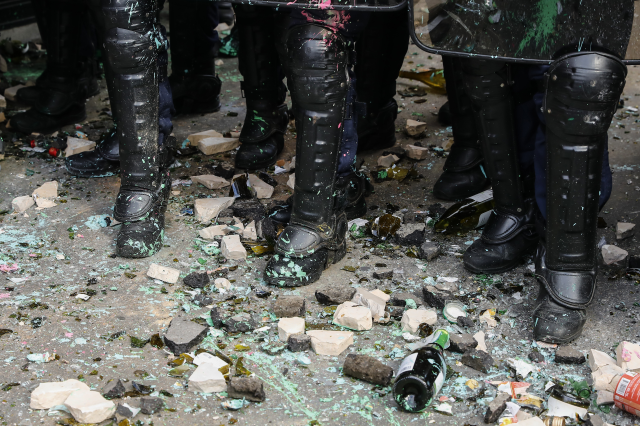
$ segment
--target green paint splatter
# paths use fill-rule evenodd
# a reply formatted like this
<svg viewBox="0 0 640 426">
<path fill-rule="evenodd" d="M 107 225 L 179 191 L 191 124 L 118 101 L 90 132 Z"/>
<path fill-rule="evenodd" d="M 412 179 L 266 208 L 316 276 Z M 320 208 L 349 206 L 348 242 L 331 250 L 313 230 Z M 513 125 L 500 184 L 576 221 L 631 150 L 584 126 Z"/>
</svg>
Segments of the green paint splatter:
<svg viewBox="0 0 640 426">
<path fill-rule="evenodd" d="M 534 40 L 537 48 L 539 46 L 541 53 L 546 52 L 549 47 L 548 42 L 555 28 L 556 18 L 558 14 L 557 0 L 539 0 L 538 5 L 538 10 L 531 26 L 524 37 L 516 53 L 519 54 Z"/>
</svg>

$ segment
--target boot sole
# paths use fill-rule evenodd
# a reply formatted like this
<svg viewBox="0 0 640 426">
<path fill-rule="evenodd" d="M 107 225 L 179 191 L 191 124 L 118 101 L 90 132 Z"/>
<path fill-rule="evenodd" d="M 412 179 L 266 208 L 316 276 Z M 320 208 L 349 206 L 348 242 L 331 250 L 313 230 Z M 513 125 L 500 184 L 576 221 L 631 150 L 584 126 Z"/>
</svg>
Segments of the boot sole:
<svg viewBox="0 0 640 426">
<path fill-rule="evenodd" d="M 74 117 L 69 117 L 66 121 L 56 124 L 56 126 L 46 127 L 38 129 L 22 129 L 18 126 L 15 126 L 12 122 L 12 126 L 15 130 L 25 134 L 30 134 L 35 132 L 48 135 L 60 130 L 63 126 L 71 125 L 83 121 L 87 118 L 86 111 L 82 114 L 79 114 Z"/>
<path fill-rule="evenodd" d="M 82 178 L 97 178 L 113 176 L 119 172 L 119 166 L 113 169 L 105 171 L 89 171 L 70 168 L 67 165 L 67 170 L 71 175 Z"/>
<path fill-rule="evenodd" d="M 464 267 L 469 271 L 476 274 L 497 274 L 510 271 L 518 266 L 523 263 L 525 259 L 521 258 L 499 267 L 493 268 L 480 269 L 468 264 L 465 262 L 463 262 Z"/>
<path fill-rule="evenodd" d="M 251 163 L 235 162 L 235 166 L 237 169 L 250 170 L 256 170 L 268 168 L 274 165 L 277 161 L 277 156 L 267 161 L 263 161 L 258 163 Z"/>
</svg>

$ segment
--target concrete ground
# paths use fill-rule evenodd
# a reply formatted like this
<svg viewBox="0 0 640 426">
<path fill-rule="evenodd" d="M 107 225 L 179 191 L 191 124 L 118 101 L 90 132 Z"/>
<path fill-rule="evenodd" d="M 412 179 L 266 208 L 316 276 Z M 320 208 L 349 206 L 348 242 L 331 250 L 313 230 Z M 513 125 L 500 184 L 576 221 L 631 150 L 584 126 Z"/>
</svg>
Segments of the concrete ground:
<svg viewBox="0 0 640 426">
<path fill-rule="evenodd" d="M 590 377 L 588 364 L 564 365 L 554 363 L 554 348 L 540 347 L 532 338 L 531 313 L 538 286 L 526 263 L 511 272 L 494 276 L 475 276 L 462 268 L 461 254 L 479 232 L 458 236 L 444 236 L 427 231 L 427 237 L 440 245 L 443 255 L 429 262 L 407 256 L 407 248 L 380 241 L 349 239 L 347 257 L 327 270 L 316 284 L 292 289 L 268 288 L 274 293 L 266 299 L 258 298 L 254 290 L 267 288 L 261 276 L 268 257 L 251 256 L 245 261 L 229 261 L 205 254 L 197 231 L 205 227 L 186 212 L 196 198 L 227 195 L 227 190 L 211 190 L 199 185 L 175 186 L 167 214 L 165 248 L 151 258 L 135 260 L 114 257 L 114 240 L 119 227 L 100 227 L 100 215 L 112 215 L 112 206 L 119 187 L 119 176 L 96 179 L 77 179 L 66 172 L 63 159 L 19 149 L 29 144 L 2 127 L 8 155 L 0 164 L 0 264 L 18 265 L 17 272 L 0 272 L 0 328 L 12 331 L 0 337 L 0 425 L 70 424 L 68 414 L 29 409 L 29 395 L 39 383 L 76 378 L 99 391 L 109 379 L 134 380 L 149 386 L 165 401 L 165 410 L 150 416 L 139 414 L 133 421 L 151 425 L 403 425 L 407 424 L 480 425 L 496 388 L 485 382 L 517 380 L 506 362 L 508 358 L 526 358 L 534 348 L 546 356 L 523 381 L 532 384 L 528 392 L 546 400 L 545 385 L 550 380 L 567 385 Z M 428 278 L 458 277 L 459 293 L 476 325 L 470 332 L 485 331 L 487 347 L 496 364 L 487 375 L 460 364 L 461 355 L 446 352 L 446 361 L 453 371 L 434 405 L 449 403 L 453 416 L 430 409 L 420 415 L 401 412 L 393 399 L 390 387 L 382 388 L 342 375 L 341 368 L 347 353 L 368 354 L 396 369 L 408 351 L 398 321 L 355 334 L 353 346 L 335 358 L 306 352 L 312 363 L 304 365 L 297 354 L 286 351 L 272 357 L 262 349 L 266 339 L 256 334 L 208 336 L 198 348 L 220 351 L 236 360 L 243 357 L 244 367 L 265 383 L 266 401 L 232 412 L 221 407 L 225 394 L 196 394 L 186 387 L 190 371 L 183 377 L 169 377 L 168 354 L 149 345 L 133 349 L 128 335 L 145 339 L 157 333 L 162 335 L 172 318 L 181 313 L 189 318 L 207 317 L 210 310 L 193 304 L 181 278 L 192 271 L 230 267 L 231 294 L 211 293 L 215 304 L 227 312 L 251 312 L 269 326 L 268 341 L 277 340 L 277 321 L 270 306 L 278 295 L 302 295 L 307 301 L 307 328 L 331 328 L 332 313 L 316 301 L 314 290 L 327 283 L 420 294 Z M 640 169 L 638 112 L 619 110 L 609 132 L 611 163 L 614 173 L 613 195 L 601 214 L 608 227 L 598 230 L 598 235 L 636 255 L 640 254 L 635 237 L 616 243 L 615 226 L 618 221 L 635 222 L 640 212 Z M 583 335 L 570 346 L 584 353 L 594 348 L 612 354 L 620 341 L 639 341 L 638 315 L 640 298 L 637 277 L 609 276 L 602 271 Z M 375 193 L 368 198 L 367 220 L 380 216 L 390 204 L 407 210 L 406 217 L 439 201 L 430 193 L 446 159 L 436 151 L 429 158 L 414 163 L 422 178 L 405 182 L 387 181 L 375 184 Z M 180 142 L 194 132 L 213 129 L 223 132 L 239 129 L 245 114 L 236 59 L 223 59 L 218 72 L 223 81 L 222 108 L 218 113 L 177 117 L 174 122 L 174 134 Z M 397 118 L 397 147 L 416 142 L 402 131 L 407 118 L 427 122 L 429 136 L 421 139 L 422 144 L 439 146 L 450 137 L 450 131 L 438 123 L 435 115 L 447 97 L 428 88 L 422 97 L 395 96 L 402 110 Z M 60 183 L 60 199 L 55 207 L 18 214 L 11 212 L 11 201 L 54 179 Z M 171 171 L 174 180 L 206 173 L 207 166 L 234 161 L 232 152 L 211 156 L 196 154 L 177 158 L 181 165 Z M 89 101 L 89 118 L 77 128 L 94 140 L 108 127 L 108 100 L 103 80 L 101 93 Z M 441 68 L 441 62 L 411 45 L 403 69 Z M 145 273 L 153 262 L 180 270 L 181 279 L 174 286 L 148 278 Z M 593 402 L 590 410 L 616 425 L 639 424 L 639 419 L 616 408 L 600 410 Z M 640 71 L 631 66 L 624 95 L 625 106 L 639 107 Z M 390 280 L 378 280 L 357 270 L 362 267 L 403 269 Z M 16 80 L 37 74 L 43 63 L 35 61 L 3 77 Z M 273 176 L 278 183 L 270 203 L 290 196 L 286 174 Z M 488 308 L 496 308 L 498 323 L 494 329 L 479 321 L 478 316 Z M 60 358 L 48 363 L 28 362 L 27 354 L 56 353 Z M 375 170 L 380 151 L 360 156 L 368 170 Z M 290 131 L 281 158 L 290 159 L 295 153 L 294 137 Z M 412 80 L 398 79 L 398 91 L 423 85 Z M 437 326 L 456 331 L 439 313 Z M 474 390 L 465 384 L 471 378 L 481 385 Z M 77 293 L 93 294 L 87 301 L 76 298 Z M 22 107 L 10 102 L 7 115 Z M 406 168 L 415 162 L 404 158 L 399 165 Z M 135 405 L 137 397 L 126 401 Z"/>
</svg>

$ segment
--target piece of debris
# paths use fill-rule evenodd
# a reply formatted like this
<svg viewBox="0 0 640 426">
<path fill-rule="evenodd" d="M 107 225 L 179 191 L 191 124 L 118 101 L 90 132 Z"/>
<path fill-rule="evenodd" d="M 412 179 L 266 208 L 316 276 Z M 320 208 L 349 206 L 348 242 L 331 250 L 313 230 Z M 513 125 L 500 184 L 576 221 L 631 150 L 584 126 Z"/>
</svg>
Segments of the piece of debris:
<svg viewBox="0 0 640 426">
<path fill-rule="evenodd" d="M 443 309 L 445 305 L 447 300 L 453 298 L 452 292 L 440 290 L 433 286 L 428 285 L 423 288 L 423 298 L 426 304 L 431 307 L 435 308 L 439 310 Z"/>
<path fill-rule="evenodd" d="M 484 311 L 482 315 L 480 315 L 479 319 L 481 323 L 486 323 L 489 328 L 495 328 L 497 325 L 497 321 L 494 317 L 495 315 L 495 310 L 493 309 L 488 309 Z"/>
<path fill-rule="evenodd" d="M 446 140 L 441 144 L 441 148 L 446 152 L 449 152 L 454 143 L 454 139 L 452 138 L 450 138 Z"/>
<path fill-rule="evenodd" d="M 210 240 L 214 240 L 216 236 L 224 236 L 229 233 L 229 229 L 227 225 L 215 225 L 199 230 L 199 234 L 201 238 Z"/>
<path fill-rule="evenodd" d="M 160 280 L 167 283 L 174 284 L 178 281 L 180 273 L 178 270 L 153 263 L 149 267 L 147 274 L 149 277 Z"/>
<path fill-rule="evenodd" d="M 22 213 L 24 212 L 35 204 L 35 202 L 32 196 L 22 196 L 12 199 L 12 208 L 14 212 L 18 213 Z"/>
<path fill-rule="evenodd" d="M 58 197 L 58 187 L 59 185 L 57 181 L 50 181 L 45 183 L 33 191 L 32 196 L 44 198 L 53 199 Z"/>
<path fill-rule="evenodd" d="M 602 258 L 605 265 L 613 265 L 626 266 L 626 261 L 628 257 L 628 252 L 614 245 L 604 244 L 601 249 Z"/>
<path fill-rule="evenodd" d="M 231 206 L 236 198 L 232 197 L 221 197 L 219 198 L 204 198 L 195 200 L 194 207 L 194 212 L 197 220 L 203 223 L 206 223 L 217 217 L 221 211 Z"/>
<path fill-rule="evenodd" d="M 600 368 L 607 365 L 617 365 L 616 360 L 607 354 L 603 352 L 593 349 L 591 349 L 588 356 L 589 365 L 592 371 L 595 371 Z"/>
<path fill-rule="evenodd" d="M 189 378 L 189 390 L 194 392 L 211 393 L 215 393 L 227 391 L 227 384 L 224 376 L 217 365 L 206 362 L 199 365 Z"/>
<path fill-rule="evenodd" d="M 348 354 L 344 362 L 342 371 L 344 375 L 356 378 L 380 386 L 389 386 L 392 377 L 394 373 L 393 368 L 384 364 L 376 359 L 372 357 L 364 355 Z"/>
<path fill-rule="evenodd" d="M 164 403 L 162 399 L 157 397 L 141 397 L 140 400 L 140 410 L 143 414 L 150 415 L 160 411 L 164 408 Z"/>
<path fill-rule="evenodd" d="M 377 161 L 377 165 L 386 168 L 388 168 L 395 164 L 395 163 L 399 161 L 399 157 L 393 154 L 391 154 L 384 156 L 380 156 Z"/>
<path fill-rule="evenodd" d="M 412 307 L 417 308 L 417 306 L 423 304 L 419 297 L 418 297 L 413 294 L 404 292 L 402 293 L 394 293 L 391 299 L 391 303 L 393 306 Z"/>
<path fill-rule="evenodd" d="M 278 336 L 280 341 L 284 342 L 288 342 L 289 337 L 293 335 L 300 334 L 304 334 L 305 330 L 305 319 L 298 317 L 290 317 L 286 318 L 281 318 L 278 323 Z"/>
<path fill-rule="evenodd" d="M 245 227 L 242 233 L 242 237 L 247 240 L 256 241 L 258 240 L 256 225 L 255 221 L 252 221 Z"/>
<path fill-rule="evenodd" d="M 440 253 L 439 246 L 435 243 L 427 240 L 420 245 L 419 256 L 420 259 L 430 261 L 437 257 Z"/>
<path fill-rule="evenodd" d="M 369 293 L 373 294 L 381 299 L 386 303 L 387 301 L 388 303 L 391 298 L 391 296 L 378 289 L 374 289 Z M 355 293 L 355 288 L 354 291 Z"/>
<path fill-rule="evenodd" d="M 395 242 L 401 245 L 406 246 L 417 246 L 423 243 L 424 239 L 425 223 L 407 223 L 400 226 L 393 238 Z"/>
<path fill-rule="evenodd" d="M 240 240 L 240 235 L 227 235 L 222 238 L 222 242 L 221 247 L 222 255 L 227 259 L 235 260 L 242 259 L 246 259 L 247 255 L 247 252 Z"/>
<path fill-rule="evenodd" d="M 621 377 L 625 374 L 626 371 L 616 365 L 606 365 L 601 367 L 592 373 L 593 388 L 596 390 L 606 390 L 614 392 Z"/>
<path fill-rule="evenodd" d="M 40 383 L 31 394 L 30 399 L 30 408 L 35 409 L 48 409 L 64 403 L 71 393 L 78 391 L 90 391 L 89 386 L 75 379 L 71 379 L 61 382 L 50 382 Z"/>
<path fill-rule="evenodd" d="M 472 350 L 465 352 L 461 359 L 461 363 L 469 367 L 486 374 L 490 371 L 494 364 L 494 359 L 487 352 L 478 350 L 473 348 Z"/>
<path fill-rule="evenodd" d="M 474 349 L 478 346 L 478 342 L 470 334 L 466 333 L 460 334 L 450 334 L 450 342 L 449 351 L 460 353 L 464 353 L 472 349 Z"/>
<path fill-rule="evenodd" d="M 596 403 L 598 406 L 603 405 L 612 405 L 614 402 L 614 395 L 612 392 L 604 390 L 598 390 L 597 393 L 597 398 Z"/>
<path fill-rule="evenodd" d="M 232 150 L 236 148 L 240 145 L 238 138 L 210 137 L 199 140 L 197 144 L 197 148 L 205 155 L 213 155 L 217 153 L 226 152 Z"/>
<path fill-rule="evenodd" d="M 347 301 L 337 307 L 333 319 L 334 324 L 342 326 L 356 331 L 369 330 L 373 327 L 373 322 L 371 312 L 369 308 L 362 306 L 360 306 L 350 301 Z"/>
<path fill-rule="evenodd" d="M 164 342 L 172 353 L 177 356 L 181 354 L 190 352 L 195 346 L 199 345 L 207 334 L 208 330 L 207 328 L 185 318 L 186 317 L 179 316 L 172 319 L 164 336 Z"/>
<path fill-rule="evenodd" d="M 289 295 L 280 295 L 273 304 L 273 311 L 276 316 L 280 318 L 305 317 L 306 307 L 305 299 L 301 296 Z"/>
<path fill-rule="evenodd" d="M 640 372 L 640 345 L 634 344 L 626 341 L 622 341 L 616 348 L 616 355 L 617 365 L 624 370 L 631 371 Z"/>
<path fill-rule="evenodd" d="M 253 377 L 232 377 L 229 381 L 227 392 L 230 398 L 245 399 L 250 401 L 259 402 L 264 401 L 266 397 L 263 383 L 260 379 Z"/>
<path fill-rule="evenodd" d="M 506 408 L 506 403 L 511 401 L 511 395 L 507 393 L 502 392 L 498 392 L 497 396 L 491 402 L 487 408 L 484 419 L 484 423 L 490 424 L 495 423 Z"/>
<path fill-rule="evenodd" d="M 622 240 L 630 237 L 634 235 L 635 229 L 635 224 L 631 223 L 628 223 L 618 222 L 616 226 L 616 239 L 618 240 Z"/>
<path fill-rule="evenodd" d="M 225 321 L 225 327 L 228 333 L 241 333 L 253 331 L 257 328 L 257 323 L 254 319 L 249 313 L 244 312 L 233 316 Z"/>
<path fill-rule="evenodd" d="M 105 398 L 109 399 L 120 398 L 124 396 L 125 391 L 125 387 L 123 383 L 119 378 L 114 380 L 110 380 L 102 389 L 101 393 Z"/>
<path fill-rule="evenodd" d="M 540 363 L 545 362 L 545 358 L 543 354 L 536 350 L 532 351 L 528 354 L 528 356 L 529 360 L 536 363 Z"/>
<path fill-rule="evenodd" d="M 406 124 L 405 130 L 409 136 L 418 136 L 425 132 L 427 128 L 427 124 L 422 122 L 410 119 L 407 119 Z"/>
<path fill-rule="evenodd" d="M 203 288 L 210 283 L 210 278 L 206 272 L 201 273 L 197 272 L 192 272 L 183 279 L 185 285 L 191 288 Z"/>
<path fill-rule="evenodd" d="M 430 149 L 428 148 L 418 146 L 414 145 L 404 145 L 406 156 L 415 160 L 422 160 L 426 158 L 430 155 Z"/>
<path fill-rule="evenodd" d="M 274 191 L 274 187 L 265 182 L 257 176 L 253 174 L 249 174 L 249 180 L 250 184 L 255 191 L 256 195 L 256 198 L 261 199 L 270 199 Z"/>
<path fill-rule="evenodd" d="M 585 357 L 582 353 L 571 347 L 565 346 L 560 346 L 557 350 L 555 354 L 555 362 L 565 364 L 581 364 L 586 361 Z"/>
<path fill-rule="evenodd" d="M 65 149 L 65 157 L 69 157 L 77 154 L 82 152 L 91 151 L 95 150 L 96 142 L 85 139 L 70 137 L 70 135 L 67 139 L 67 145 Z"/>
<path fill-rule="evenodd" d="M 295 189 L 295 173 L 291 173 L 287 181 L 287 186 L 292 189 Z"/>
<path fill-rule="evenodd" d="M 87 390 L 79 390 L 70 394 L 68 398 L 63 403 L 77 422 L 82 423 L 99 423 L 113 416 L 115 413 L 116 408 L 114 403 L 106 399 L 98 392 Z"/>
<path fill-rule="evenodd" d="M 393 278 L 393 269 L 382 269 L 373 272 L 373 278 L 375 279 L 384 280 L 388 280 Z"/>
<path fill-rule="evenodd" d="M 126 403 L 118 403 L 116 407 L 116 419 L 123 418 L 127 418 L 127 419 L 135 417 L 140 411 L 140 409 L 132 406 Z"/>
<path fill-rule="evenodd" d="M 231 283 L 228 279 L 224 278 L 216 278 L 214 282 L 214 286 L 218 289 L 228 290 L 232 287 Z"/>
<path fill-rule="evenodd" d="M 202 352 L 196 356 L 193 360 L 193 364 L 198 366 L 207 363 L 213 364 L 215 367 L 219 369 L 227 365 L 227 362 L 218 357 L 207 352 Z"/>
<path fill-rule="evenodd" d="M 473 328 L 475 325 L 473 321 L 473 320 L 466 316 L 459 316 L 456 320 L 456 324 L 461 327 L 468 328 Z"/>
<path fill-rule="evenodd" d="M 335 356 L 339 355 L 351 345 L 353 344 L 353 332 L 347 331 L 312 330 L 306 332 L 311 338 L 311 344 L 313 349 L 317 354 Z"/>
<path fill-rule="evenodd" d="M 206 131 L 200 132 L 192 134 L 187 137 L 190 146 L 196 147 L 201 140 L 208 138 L 222 138 L 224 135 L 214 130 L 208 130 Z"/>
<path fill-rule="evenodd" d="M 429 325 L 434 325 L 437 321 L 437 314 L 435 310 L 409 309 L 404 312 L 401 322 L 401 327 L 402 331 L 406 331 L 415 334 L 417 333 L 420 325 L 421 324 L 425 323 Z"/>
<path fill-rule="evenodd" d="M 191 179 L 194 184 L 201 184 L 209 189 L 213 190 L 218 189 L 225 187 L 230 186 L 230 183 L 225 179 L 218 176 L 212 175 L 202 175 L 198 176 L 191 176 Z"/>
<path fill-rule="evenodd" d="M 4 96 L 7 100 L 14 101 L 15 103 L 16 99 L 17 91 L 26 86 L 22 84 L 6 88 L 4 92 Z"/>
<path fill-rule="evenodd" d="M 361 288 L 356 288 L 356 291 L 352 298 L 352 302 L 370 309 L 373 320 L 376 321 L 380 318 L 384 317 L 385 308 L 386 304 L 384 300 L 365 289 Z"/>
<path fill-rule="evenodd" d="M 311 337 L 306 334 L 294 334 L 289 336 L 288 341 L 288 349 L 292 352 L 297 352 L 306 351 L 311 349 Z"/>
</svg>

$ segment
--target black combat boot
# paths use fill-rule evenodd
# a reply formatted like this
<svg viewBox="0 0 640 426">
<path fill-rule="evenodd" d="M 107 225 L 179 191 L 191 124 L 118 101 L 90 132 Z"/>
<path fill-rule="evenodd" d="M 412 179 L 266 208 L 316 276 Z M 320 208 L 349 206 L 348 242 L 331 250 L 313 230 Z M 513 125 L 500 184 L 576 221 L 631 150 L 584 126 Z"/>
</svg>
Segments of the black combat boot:
<svg viewBox="0 0 640 426">
<path fill-rule="evenodd" d="M 540 293 L 533 312 L 535 339 L 556 344 L 565 344 L 579 337 L 586 321 L 586 309 L 595 294 L 597 271 L 596 233 L 603 154 L 607 139 L 607 132 L 623 90 L 627 71 L 625 65 L 615 56 L 603 53 L 583 52 L 565 55 L 553 63 L 545 76 L 546 90 L 543 108 L 546 125 L 547 157 L 547 212 L 545 241 L 541 242 L 536 257 L 536 276 L 541 285 Z"/>
<path fill-rule="evenodd" d="M 156 0 L 114 0 L 102 4 L 102 14 L 106 28 L 105 50 L 113 76 L 113 97 L 111 101 L 118 113 L 117 133 L 120 143 L 121 165 L 121 185 L 114 209 L 114 218 L 122 223 L 116 242 L 116 254 L 122 257 L 139 258 L 151 256 L 161 249 L 164 231 L 164 215 L 172 182 L 167 171 L 163 166 L 163 157 L 167 155 L 164 146 L 159 148 L 158 141 L 162 139 L 159 132 L 159 80 L 166 79 L 166 68 L 158 65 L 158 50 L 166 47 L 166 41 L 163 37 L 156 22 Z"/>
<path fill-rule="evenodd" d="M 366 113 L 358 118 L 358 152 L 385 149 L 396 144 L 395 129 L 395 123 L 398 113 L 398 106 L 394 98 L 396 91 L 396 81 L 408 48 L 409 34 L 407 10 L 398 11 L 372 14 L 366 28 L 357 41 L 355 72 L 357 82 L 356 86 L 358 102 L 366 103 Z M 380 28 L 389 28 L 391 31 L 380 31 Z"/>
<path fill-rule="evenodd" d="M 215 71 L 215 56 L 218 46 L 212 46 L 209 41 L 213 36 L 214 26 L 212 22 L 215 4 L 193 0 L 181 1 L 179 7 L 172 8 L 170 12 L 171 46 L 172 74 L 169 78 L 172 90 L 174 106 L 178 114 L 193 114 L 217 112 L 220 108 L 220 98 L 221 82 Z"/>
<path fill-rule="evenodd" d="M 462 59 L 443 56 L 444 72 L 447 85 L 448 103 L 452 121 L 452 129 L 454 141 L 443 168 L 444 172 L 440 175 L 433 189 L 434 196 L 443 200 L 453 201 L 463 199 L 483 191 L 488 186 L 489 181 L 483 168 L 483 157 L 479 139 L 480 139 L 472 103 L 465 87 L 465 76 L 462 69 Z"/>
<path fill-rule="evenodd" d="M 519 265 L 525 256 L 532 254 L 538 241 L 538 237 L 535 227 L 535 202 L 533 196 L 533 175 L 528 178 L 526 195 L 519 170 L 517 144 L 514 123 L 514 98 L 509 79 L 509 66 L 502 62 L 465 59 L 462 63 L 466 86 L 466 92 L 470 99 L 475 113 L 477 129 L 483 129 L 479 134 L 487 172 L 492 183 L 495 208 L 483 230 L 482 237 L 474 242 L 465 253 L 463 258 L 465 268 L 474 273 L 494 274 L 507 271 Z"/>
<path fill-rule="evenodd" d="M 40 86 L 21 94 L 20 99 L 29 101 L 33 106 L 30 110 L 15 115 L 11 120 L 11 126 L 17 131 L 28 134 L 35 132 L 46 134 L 52 133 L 64 126 L 80 122 L 86 118 L 85 102 L 87 97 L 96 92 L 98 87 L 95 78 L 95 63 L 94 58 L 79 60 L 79 41 L 82 34 L 82 22 L 87 20 L 87 10 L 83 2 L 78 0 L 49 0 L 46 7 L 47 21 L 46 29 L 47 56 L 46 75 L 40 80 Z"/>
<path fill-rule="evenodd" d="M 347 220 L 344 212 L 347 178 L 336 179 L 339 152 L 345 120 L 353 118 L 348 116 L 346 103 L 349 86 L 347 75 L 349 50 L 347 43 L 342 36 L 323 26 L 308 24 L 288 29 L 280 45 L 283 50 L 281 54 L 295 109 L 297 135 L 295 185 L 290 223 L 280 235 L 276 244 L 276 253 L 266 265 L 265 280 L 271 284 L 281 286 L 297 286 L 310 284 L 318 280 L 324 269 L 343 258 L 346 253 L 346 240 Z"/>
<path fill-rule="evenodd" d="M 282 81 L 284 77 L 275 43 L 273 24 L 274 9 L 267 7 L 237 5 L 236 11 L 239 45 L 238 55 L 240 71 L 243 77 L 241 88 L 247 104 L 247 110 L 240 136 L 241 145 L 236 155 L 235 168 L 252 170 L 270 167 L 275 163 L 284 146 L 284 137 L 288 123 L 287 107 L 284 103 L 286 96 L 286 88 Z"/>
</svg>

